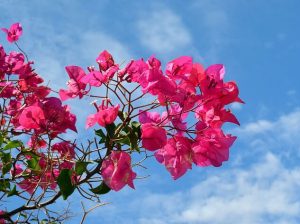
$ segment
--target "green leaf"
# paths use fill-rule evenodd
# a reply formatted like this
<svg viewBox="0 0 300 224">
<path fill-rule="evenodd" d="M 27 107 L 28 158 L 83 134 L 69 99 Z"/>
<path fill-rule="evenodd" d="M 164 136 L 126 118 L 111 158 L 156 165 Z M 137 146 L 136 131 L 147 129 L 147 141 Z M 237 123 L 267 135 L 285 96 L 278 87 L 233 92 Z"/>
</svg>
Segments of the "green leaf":
<svg viewBox="0 0 300 224">
<path fill-rule="evenodd" d="M 99 142 L 100 144 L 105 143 L 106 139 L 106 136 L 102 129 L 97 129 L 99 130 L 95 130 L 95 134 L 101 138 Z"/>
<path fill-rule="evenodd" d="M 30 168 L 32 170 L 36 171 L 40 171 L 41 169 L 41 167 L 39 165 L 38 157 L 36 156 L 33 157 L 27 161 L 28 168 Z"/>
<path fill-rule="evenodd" d="M 141 124 L 140 123 L 136 121 L 132 121 L 131 124 L 132 127 L 136 128 L 140 128 Z"/>
<path fill-rule="evenodd" d="M 9 190 L 10 188 L 10 184 L 9 180 L 5 179 L 0 179 L 0 191 L 2 191 L 6 192 L 8 188 Z"/>
<path fill-rule="evenodd" d="M 13 189 L 8 192 L 7 196 L 10 197 L 14 195 L 18 195 L 18 191 L 16 189 L 16 185 L 14 185 Z"/>
<path fill-rule="evenodd" d="M 64 200 L 65 200 L 74 192 L 75 188 L 75 187 L 72 183 L 71 176 L 72 178 L 72 171 L 68 169 L 63 169 L 60 173 L 57 179 L 57 183 L 59 187 L 62 194 Z"/>
<path fill-rule="evenodd" d="M 130 146 L 131 150 L 135 150 L 139 152 L 140 151 L 138 145 L 138 138 L 135 132 L 130 132 L 129 136 L 130 142 Z"/>
<path fill-rule="evenodd" d="M 8 150 L 9 149 L 16 148 L 22 145 L 22 142 L 18 140 L 12 140 L 14 141 L 10 141 L 7 143 L 8 144 L 4 146 L 3 150 Z"/>
<path fill-rule="evenodd" d="M 103 180 L 102 182 L 98 187 L 90 189 L 90 191 L 94 193 L 95 194 L 105 194 L 107 193 L 111 190 L 104 182 Z"/>
<path fill-rule="evenodd" d="M 0 132 L 0 148 L 4 140 L 3 136 Z"/>
<path fill-rule="evenodd" d="M 120 138 L 115 140 L 116 143 L 120 143 L 122 145 L 130 145 L 130 140 L 128 136 L 124 136 L 120 137 Z"/>
<path fill-rule="evenodd" d="M 78 161 L 77 161 L 75 165 L 75 171 L 77 175 L 82 175 L 86 170 L 87 166 L 89 163 L 90 162 Z"/>
<path fill-rule="evenodd" d="M 112 124 L 106 125 L 105 128 L 109 137 L 112 138 L 113 137 L 115 132 L 116 126 L 113 122 Z"/>
<path fill-rule="evenodd" d="M 131 121 L 131 126 L 133 130 L 136 134 L 139 139 L 141 138 L 141 124 L 139 122 L 135 121 L 133 121 L 132 123 Z"/>
<path fill-rule="evenodd" d="M 1 153 L 0 158 L 1 156 L 2 164 L 2 176 L 3 176 L 8 172 L 9 172 L 12 166 L 12 162 L 11 155 L 10 153 Z"/>
</svg>

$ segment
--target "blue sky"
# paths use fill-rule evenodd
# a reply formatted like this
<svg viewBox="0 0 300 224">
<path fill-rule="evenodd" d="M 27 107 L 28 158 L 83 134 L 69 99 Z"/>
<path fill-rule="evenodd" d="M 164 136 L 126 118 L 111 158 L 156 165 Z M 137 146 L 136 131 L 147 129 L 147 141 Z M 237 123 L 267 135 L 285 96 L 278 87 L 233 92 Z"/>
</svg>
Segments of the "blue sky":
<svg viewBox="0 0 300 224">
<path fill-rule="evenodd" d="M 146 58 L 154 54 L 164 62 L 182 55 L 189 55 L 206 66 L 216 63 L 223 63 L 226 67 L 226 80 L 234 80 L 239 84 L 241 98 L 247 103 L 243 106 L 235 105 L 232 108 L 240 121 L 241 127 L 226 125 L 226 131 L 233 133 L 239 137 L 232 148 L 230 161 L 220 168 L 210 168 L 204 169 L 195 167 L 182 178 L 174 182 L 164 168 L 153 160 L 147 162 L 150 178 L 135 181 L 136 190 L 126 189 L 102 198 L 103 201 L 113 203 L 96 210 L 88 216 L 87 223 L 118 223 L 160 224 L 169 223 L 191 224 L 198 223 L 240 223 L 244 224 L 265 223 L 300 223 L 300 167 L 299 163 L 300 151 L 300 109 L 299 96 L 300 84 L 299 71 L 300 47 L 299 14 L 300 2 L 296 0 L 247 1 L 243 0 L 160 1 L 34 1 L 8 1 L 0 1 L 0 27 L 7 27 L 11 24 L 18 21 L 22 23 L 24 31 L 20 44 L 34 62 L 38 72 L 56 89 L 64 87 L 67 77 L 63 67 L 73 64 L 85 67 L 93 63 L 99 52 L 106 49 L 112 53 L 118 62 L 142 57 Z M 82 214 L 79 204 L 80 199 L 77 197 L 70 201 L 75 217 L 65 223 L 77 223 Z M 89 113 L 88 109 L 84 111 L 77 104 L 72 104 L 74 112 L 81 113 L 82 118 Z M 5 36 L 0 34 L 0 43 L 5 43 Z M 84 138 L 88 133 L 81 132 L 80 138 Z M 89 202 L 84 202 L 88 207 L 94 205 Z M 6 50 L 11 47 L 6 44 Z"/>
</svg>

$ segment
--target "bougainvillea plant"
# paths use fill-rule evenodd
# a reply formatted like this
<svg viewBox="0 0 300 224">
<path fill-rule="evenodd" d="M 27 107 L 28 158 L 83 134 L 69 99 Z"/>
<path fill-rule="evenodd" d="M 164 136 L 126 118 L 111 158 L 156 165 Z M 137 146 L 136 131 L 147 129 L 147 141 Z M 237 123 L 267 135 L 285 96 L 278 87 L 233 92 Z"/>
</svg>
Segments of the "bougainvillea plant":
<svg viewBox="0 0 300 224">
<path fill-rule="evenodd" d="M 134 168 L 140 166 L 144 160 L 154 155 L 155 159 L 164 166 L 174 180 L 179 178 L 195 165 L 200 167 L 213 166 L 221 166 L 223 162 L 228 160 L 230 147 L 237 138 L 222 131 L 223 124 L 227 122 L 239 124 L 238 120 L 226 106 L 234 102 L 242 103 L 236 82 L 224 82 L 225 67 L 220 64 L 212 65 L 205 69 L 201 64 L 194 62 L 190 56 L 182 56 L 167 63 L 165 71 L 162 70 L 161 62 L 156 58 L 132 60 L 122 67 L 115 62 L 113 56 L 106 50 L 100 53 L 96 59 L 95 66 L 90 66 L 86 69 L 73 65 L 65 67 L 69 78 L 66 88 L 58 91 L 52 90 L 34 70 L 33 63 L 19 47 L 16 42 L 22 33 L 22 26 L 17 22 L 8 29 L 1 29 L 6 33 L 8 42 L 15 43 L 20 52 L 8 52 L 0 45 L 0 170 L 1 209 L 0 214 L 0 223 L 11 222 L 27 222 L 39 221 L 39 211 L 44 211 L 43 216 L 49 222 L 60 222 L 60 216 L 48 207 L 60 198 L 67 199 L 76 191 L 83 197 L 92 200 L 99 200 L 99 196 L 112 190 L 119 191 L 127 185 L 132 188 L 138 176 Z M 65 132 L 76 132 L 76 116 L 67 104 L 69 100 L 79 100 L 90 97 L 94 112 L 85 118 L 86 129 L 94 129 L 94 136 L 84 142 L 74 141 L 62 137 Z M 18 202 L 15 207 L 4 205 L 7 197 L 15 197 Z"/>
</svg>

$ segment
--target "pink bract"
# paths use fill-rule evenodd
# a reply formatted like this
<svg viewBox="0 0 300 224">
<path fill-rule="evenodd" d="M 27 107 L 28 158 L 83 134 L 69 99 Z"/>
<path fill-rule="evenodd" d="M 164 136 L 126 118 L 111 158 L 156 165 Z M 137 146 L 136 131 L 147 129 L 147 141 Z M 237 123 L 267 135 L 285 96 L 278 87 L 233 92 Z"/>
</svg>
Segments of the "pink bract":
<svg viewBox="0 0 300 224">
<path fill-rule="evenodd" d="M 107 125 L 112 124 L 115 120 L 117 118 L 120 106 L 119 104 L 113 107 L 109 107 L 105 105 L 105 102 L 107 101 L 102 101 L 102 105 L 98 107 L 98 112 L 95 114 L 89 115 L 86 122 L 86 128 L 89 128 L 97 123 L 101 126 L 105 127 Z"/>
<path fill-rule="evenodd" d="M 217 167 L 222 165 L 222 162 L 227 161 L 229 157 L 229 149 L 230 147 L 236 139 L 236 137 L 229 135 L 225 135 L 221 129 L 205 129 L 202 133 L 197 136 L 197 142 L 192 145 L 193 155 L 193 160 L 196 165 L 201 166 L 207 166 L 212 165 Z"/>
<path fill-rule="evenodd" d="M 22 27 L 20 23 L 14 23 L 14 25 L 13 23 L 9 29 L 3 28 L 2 27 L 2 31 L 4 31 L 7 35 L 7 40 L 11 43 L 12 43 L 18 40 L 19 38 L 22 34 Z"/>
<path fill-rule="evenodd" d="M 63 90 L 62 88 L 59 92 L 60 97 L 62 101 L 66 100 L 70 98 L 74 98 L 78 96 L 81 98 L 86 94 L 85 87 L 86 89 L 86 83 L 82 82 L 81 79 L 86 75 L 84 71 L 81 67 L 77 66 L 67 66 L 66 69 L 67 72 L 70 78 L 70 79 L 67 84 L 68 86 L 68 90 Z"/>
<path fill-rule="evenodd" d="M 164 128 L 154 125 L 150 123 L 144 123 L 146 124 L 142 124 L 142 129 L 141 127 L 142 134 L 141 139 L 142 137 L 142 146 L 146 149 L 152 151 L 159 149 L 166 145 L 167 141 L 167 138 L 166 131 Z"/>
<path fill-rule="evenodd" d="M 167 64 L 166 73 L 169 76 L 176 78 L 182 78 L 186 75 L 190 74 L 193 66 L 192 57 L 186 56 L 182 56 L 178 58 L 171 61 Z"/>
<path fill-rule="evenodd" d="M 174 137 L 168 140 L 168 141 L 166 145 L 162 148 L 155 152 L 155 156 L 158 162 L 159 162 L 165 165 L 166 169 L 170 172 L 174 180 L 178 179 L 180 177 L 185 174 L 187 170 L 192 168 L 192 159 L 191 140 L 185 137 L 180 136 L 176 136 Z"/>
<path fill-rule="evenodd" d="M 112 56 L 108 51 L 104 50 L 104 51 L 100 53 L 96 60 L 97 64 L 98 63 L 101 70 L 105 71 L 110 68 L 110 67 L 114 65 L 114 60 Z"/>
<path fill-rule="evenodd" d="M 40 106 L 28 106 L 30 107 L 26 107 L 22 112 L 19 118 L 19 122 L 22 127 L 22 128 L 29 129 L 40 129 L 42 124 L 45 120 L 45 117 L 44 112 Z"/>
<path fill-rule="evenodd" d="M 125 152 L 117 151 L 112 151 L 110 155 L 103 161 L 101 169 L 101 174 L 105 183 L 112 189 L 116 191 L 118 191 L 122 189 L 125 185 L 127 185 L 134 189 L 134 186 L 133 181 L 136 177 L 136 173 L 132 171 L 131 164 L 131 158 L 129 154 Z"/>
</svg>

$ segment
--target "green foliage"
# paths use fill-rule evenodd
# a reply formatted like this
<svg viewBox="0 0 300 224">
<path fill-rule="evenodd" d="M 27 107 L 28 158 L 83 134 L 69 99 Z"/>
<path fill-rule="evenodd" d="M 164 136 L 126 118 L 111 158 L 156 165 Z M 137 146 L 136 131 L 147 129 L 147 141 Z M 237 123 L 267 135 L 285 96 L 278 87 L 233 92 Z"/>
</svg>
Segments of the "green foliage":
<svg viewBox="0 0 300 224">
<path fill-rule="evenodd" d="M 14 141 L 9 141 L 3 148 L 3 150 L 7 150 L 19 147 L 22 145 L 22 142 L 18 140 L 12 140 Z"/>
<path fill-rule="evenodd" d="M 10 189 L 10 183 L 8 179 L 0 179 L 0 191 L 6 192 L 7 191 Z"/>
<path fill-rule="evenodd" d="M 103 181 L 98 187 L 90 189 L 90 191 L 94 193 L 95 194 L 105 194 L 107 193 L 111 190 Z"/>
<path fill-rule="evenodd" d="M 87 166 L 89 163 L 90 162 L 78 161 L 77 161 L 75 165 L 75 171 L 77 175 L 81 175 L 87 170 Z"/>
<path fill-rule="evenodd" d="M 41 169 L 41 167 L 39 165 L 39 157 L 35 155 L 31 155 L 31 160 L 30 158 L 27 162 L 28 168 L 29 168 L 34 171 L 40 171 Z"/>
<path fill-rule="evenodd" d="M 3 176 L 10 171 L 10 170 L 12 166 L 12 161 L 11 154 L 9 153 L 0 152 L 0 156 L 2 163 L 2 176 Z"/>
<path fill-rule="evenodd" d="M 13 189 L 10 190 L 7 194 L 8 197 L 15 196 L 13 195 L 18 195 L 18 191 L 16 189 L 16 185 L 14 185 Z"/>
<path fill-rule="evenodd" d="M 74 192 L 75 188 L 75 187 L 72 182 L 72 171 L 68 169 L 63 169 L 60 173 L 57 179 L 57 183 L 59 187 L 62 194 L 63 199 L 65 200 Z"/>
</svg>

